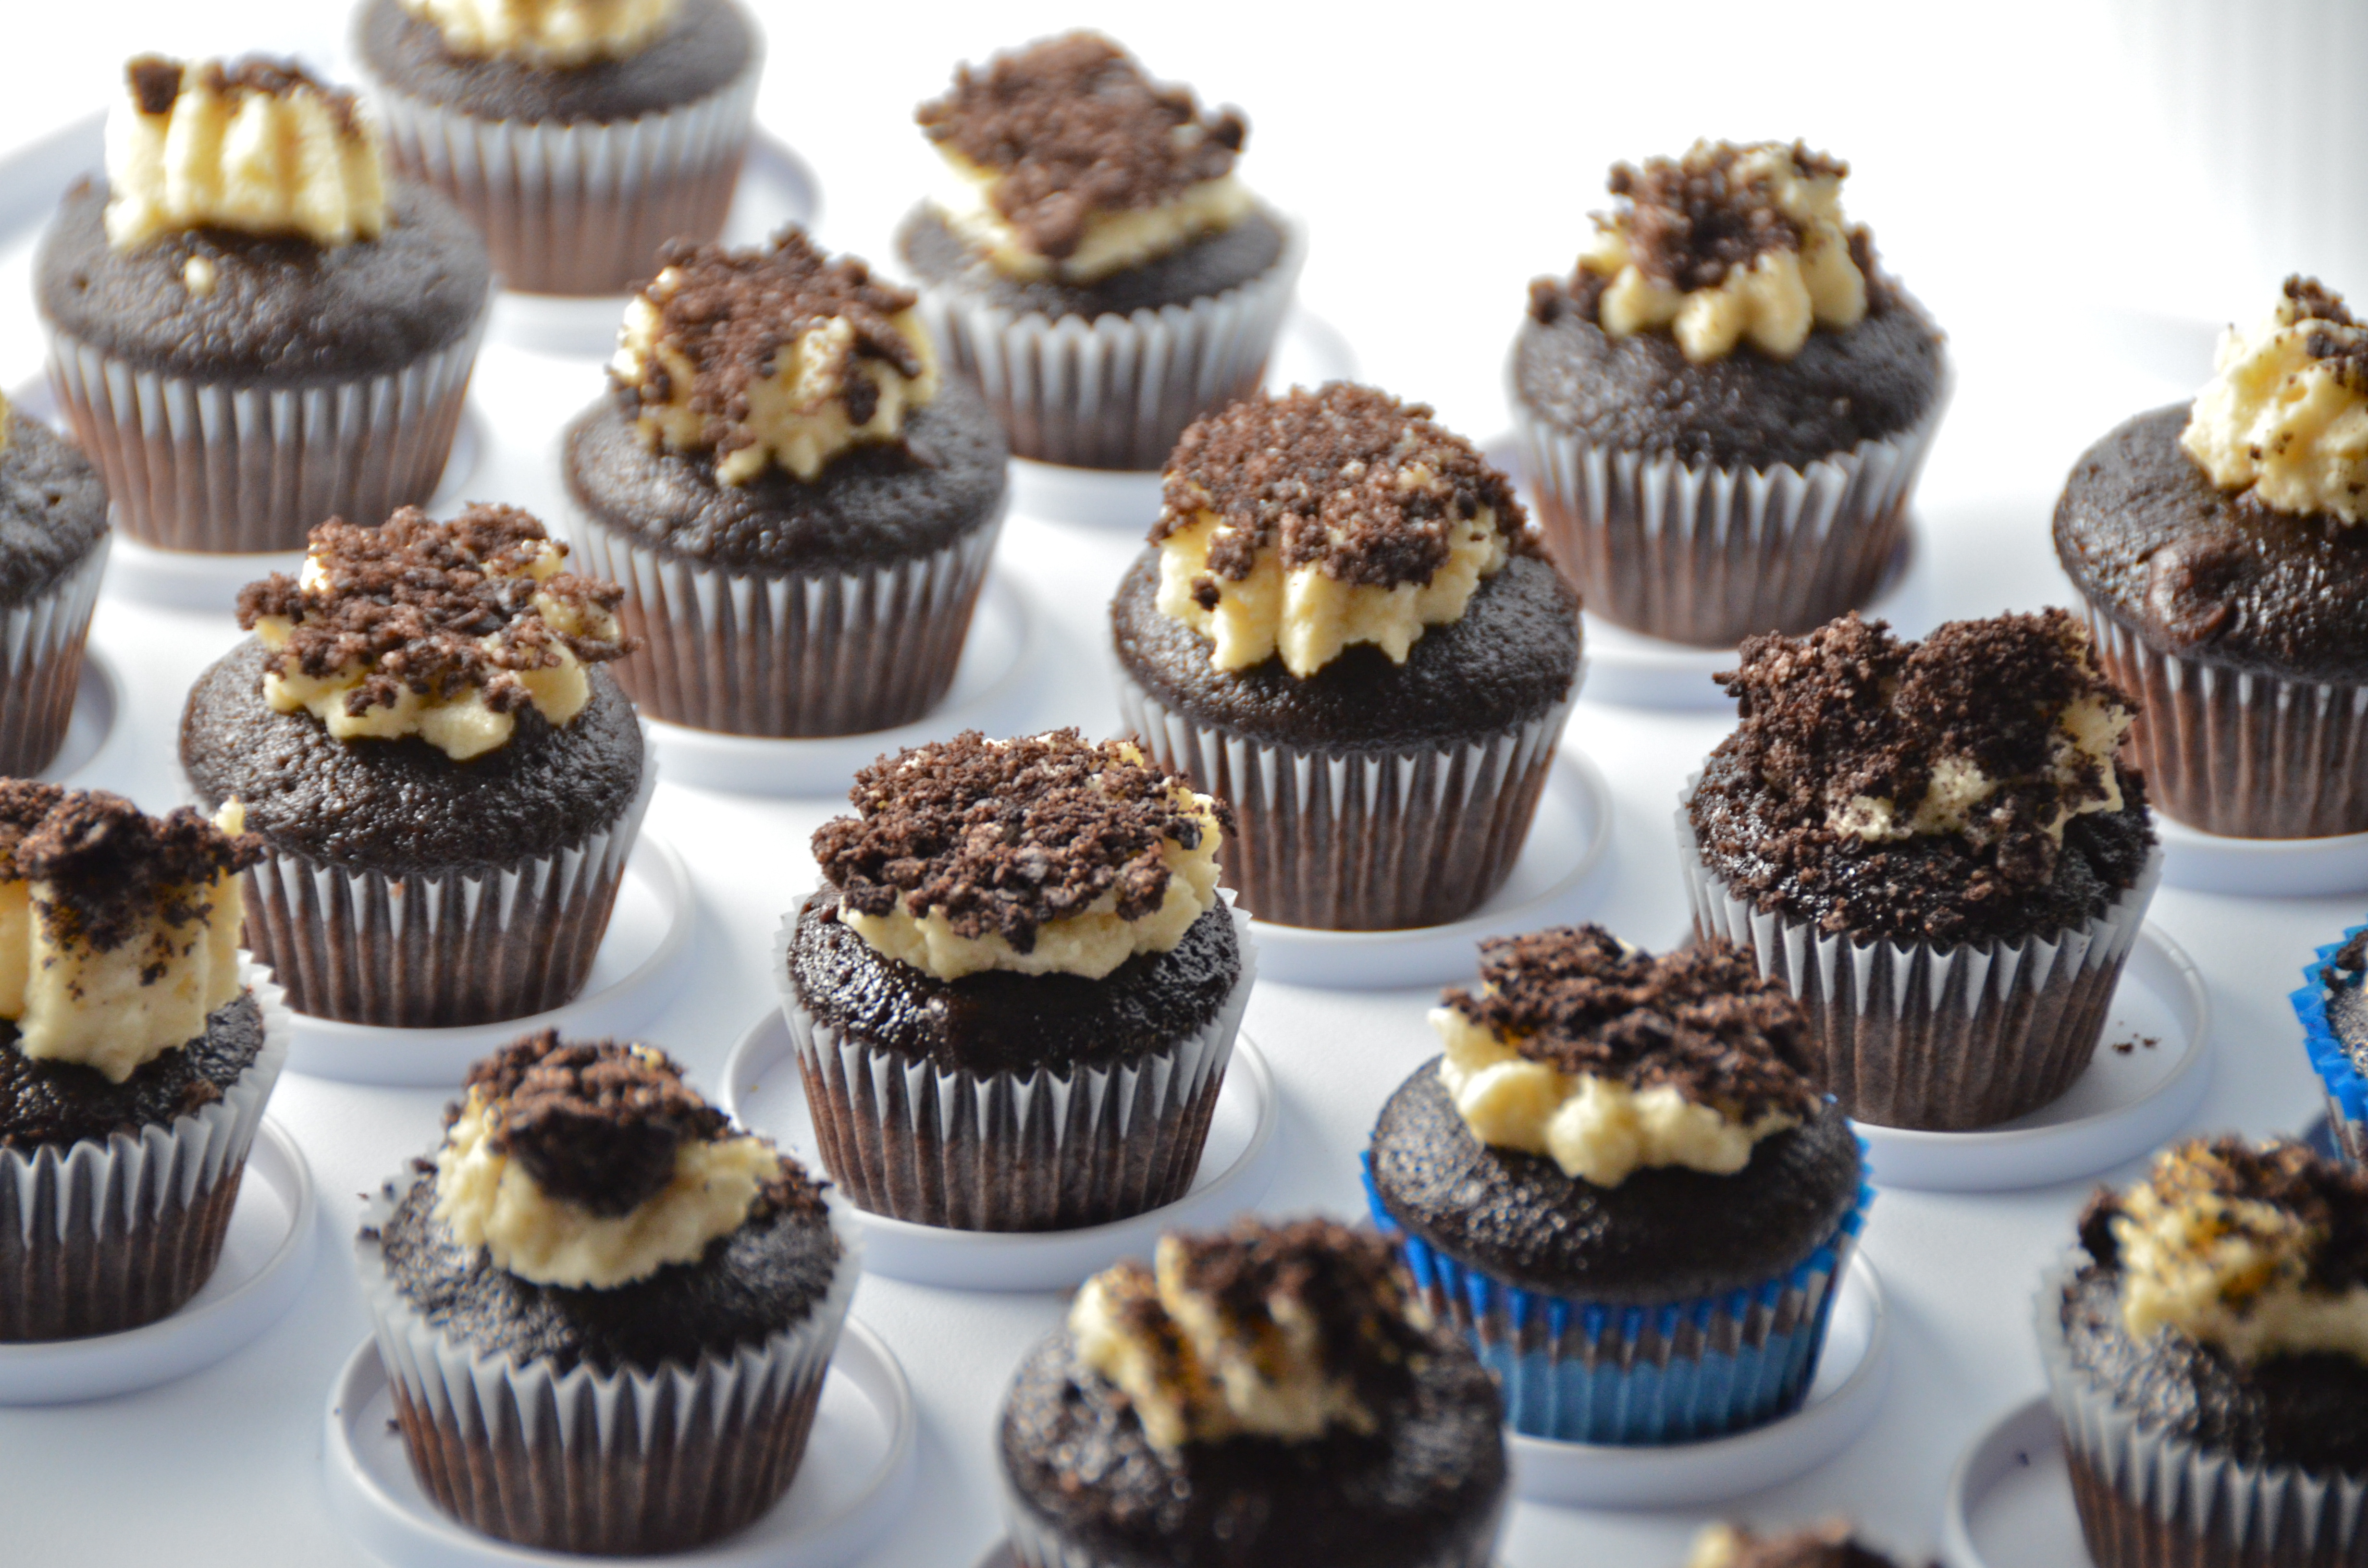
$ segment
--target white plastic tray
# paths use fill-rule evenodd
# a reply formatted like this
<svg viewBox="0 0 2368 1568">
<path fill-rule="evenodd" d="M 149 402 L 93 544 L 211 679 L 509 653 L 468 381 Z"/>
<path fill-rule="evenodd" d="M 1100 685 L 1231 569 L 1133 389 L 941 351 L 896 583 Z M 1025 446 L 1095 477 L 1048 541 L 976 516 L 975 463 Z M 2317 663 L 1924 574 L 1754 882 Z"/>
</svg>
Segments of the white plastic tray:
<svg viewBox="0 0 2368 1568">
<path fill-rule="evenodd" d="M 2211 834 L 2175 821 L 2157 810 L 2154 820 L 2165 851 L 2163 881 L 2168 885 L 2203 892 L 2277 897 L 2312 897 L 2368 891 L 2368 833 L 2301 839 L 2248 839 Z"/>
<path fill-rule="evenodd" d="M 1159 1233 L 1169 1229 L 1212 1226 L 1257 1205 L 1270 1178 L 1279 1102 L 1269 1065 L 1252 1040 L 1237 1037 L 1193 1187 L 1178 1201 L 1123 1221 L 1066 1232 L 995 1233 L 957 1230 L 894 1220 L 848 1206 L 849 1218 L 863 1232 L 866 1271 L 920 1284 L 996 1290 L 1045 1290 L 1069 1288 L 1121 1257 L 1148 1255 Z M 812 1167 L 823 1169 L 786 1021 L 776 1007 L 746 1030 L 726 1062 L 721 1103 L 745 1127 L 770 1135 Z"/>
<path fill-rule="evenodd" d="M 40 777 L 51 782 L 65 782 L 93 764 L 110 739 L 122 705 L 121 684 L 109 660 L 95 647 L 86 646 L 73 710 L 58 753 Z"/>
<path fill-rule="evenodd" d="M 1986 1428 L 1957 1467 L 1947 1488 L 1941 1549 L 1948 1568 L 2093 1568 L 2078 1527 L 2060 1430 L 2045 1398 L 2037 1396 L 2011 1409 Z"/>
</svg>

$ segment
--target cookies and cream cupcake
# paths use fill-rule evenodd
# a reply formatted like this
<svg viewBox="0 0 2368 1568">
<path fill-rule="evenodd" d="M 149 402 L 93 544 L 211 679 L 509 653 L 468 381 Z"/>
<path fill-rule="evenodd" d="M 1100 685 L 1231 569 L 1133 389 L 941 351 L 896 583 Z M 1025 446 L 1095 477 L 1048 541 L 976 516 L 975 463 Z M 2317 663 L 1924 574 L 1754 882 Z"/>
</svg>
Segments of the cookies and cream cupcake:
<svg viewBox="0 0 2368 1568">
<path fill-rule="evenodd" d="M 1260 203 L 1233 171 L 1247 133 L 1238 111 L 1202 112 L 1189 88 L 1156 84 L 1116 42 L 1093 32 L 1073 32 L 958 70 L 950 94 L 921 106 L 916 117 L 950 166 L 943 195 L 920 206 L 898 233 L 898 259 L 921 286 L 922 309 L 957 371 L 981 384 L 1021 458 L 1087 469 L 1156 471 L 1190 421 L 1257 389 L 1290 303 L 1304 249 L 1294 227 Z"/>
<path fill-rule="evenodd" d="M 1524 841 L 1579 677 L 1578 599 L 1543 554 L 1508 480 L 1420 406 L 1360 386 L 1336 383 L 1275 397 L 1258 394 L 1195 423 L 1170 458 L 1152 545 L 1126 573 L 1110 608 L 1121 717 L 1162 765 L 1200 780 L 1235 810 L 1225 875 L 1253 915 L 1285 925 L 1341 929 L 1402 928 L 1452 922 L 1486 902 L 1509 874 Z"/>
<path fill-rule="evenodd" d="M 1022 1365 L 1003 1405 L 997 1440 L 1013 1554 L 1023 1568 L 1293 1568 L 1315 1563 L 1356 1563 L 1361 1568 L 1482 1568 L 1489 1562 L 1507 1498 L 1508 1471 L 1497 1396 L 1482 1367 L 1411 1298 L 1383 1241 L 1329 1221 L 1271 1221 L 1245 1217 L 1224 1232 L 1162 1235 L 1151 1264 L 1128 1259 L 1085 1282 L 1062 1330 L 1042 1342 Z"/>
<path fill-rule="evenodd" d="M 108 496 L 100 478 L 81 450 L 40 423 L 17 413 L 0 396 L 0 777 L 30 778 L 48 768 L 65 739 L 79 687 L 86 635 L 107 560 L 108 543 Z"/>
<path fill-rule="evenodd" d="M 491 272 L 483 241 L 439 195 L 387 173 L 377 133 L 353 97 L 288 62 L 256 57 L 185 63 L 151 55 L 129 62 L 125 97 L 109 112 L 106 181 L 76 184 L 43 238 L 35 263 L 35 299 L 50 339 L 49 376 L 79 444 L 99 467 L 123 531 L 142 544 L 189 551 L 258 552 L 301 550 L 311 526 L 336 516 L 370 526 L 435 493 L 452 446 L 490 297 Z"/>
<path fill-rule="evenodd" d="M 949 689 L 1004 516 L 1007 446 L 992 415 L 964 380 L 942 372 L 910 292 L 876 279 L 860 259 L 828 256 L 792 227 L 761 248 L 669 245 L 655 278 L 629 301 L 606 397 L 575 419 L 562 439 L 562 467 L 574 512 L 571 531 L 593 569 L 624 585 L 620 615 L 643 645 L 619 665 L 619 676 L 648 716 L 706 730 L 774 737 L 845 734 L 890 728 L 920 719 Z"/>
<path fill-rule="evenodd" d="M 825 882 L 784 919 L 775 970 L 825 1169 L 860 1208 L 902 1220 L 971 1230 L 1034 1231 L 1101 1224 L 1174 1201 L 1191 1187 L 1255 973 L 1246 919 L 1231 910 L 1217 887 L 1224 807 L 1124 742 L 1092 743 L 1065 729 L 1032 738 L 991 741 L 974 732 L 879 759 L 858 775 L 849 797 L 858 812 L 823 824 L 812 844 Z"/>
<path fill-rule="evenodd" d="M 1594 219 L 1596 232 L 1568 279 L 1538 279 L 1508 369 L 1511 409 L 1546 541 L 1593 613 L 1637 632 L 1705 647 L 1731 646 L 1749 633 L 1805 631 L 1872 598 L 1903 540 L 1909 499 L 1947 396 L 1941 336 L 1913 301 L 1877 267 L 1869 231 L 1843 217 L 1839 195 L 1848 165 L 1797 144 L 1699 142 L 1682 156 L 1613 166 L 1609 185 L 1619 207 Z"/>
</svg>

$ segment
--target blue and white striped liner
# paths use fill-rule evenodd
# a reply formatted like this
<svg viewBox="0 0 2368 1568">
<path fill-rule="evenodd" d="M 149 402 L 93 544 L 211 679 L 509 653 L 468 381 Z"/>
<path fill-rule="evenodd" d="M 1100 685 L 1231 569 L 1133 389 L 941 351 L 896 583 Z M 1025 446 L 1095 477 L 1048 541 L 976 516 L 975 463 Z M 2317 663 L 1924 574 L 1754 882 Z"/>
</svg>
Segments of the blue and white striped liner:
<svg viewBox="0 0 2368 1568">
<path fill-rule="evenodd" d="M 2356 1166 L 2368 1165 L 2368 1086 L 2328 1018 L 2326 1003 L 2327 980 L 2332 956 L 2368 926 L 2354 926 L 2336 941 L 2317 949 L 2314 961 L 2305 969 L 2305 985 L 2291 994 L 2291 1003 L 2303 1027 L 2305 1047 L 2325 1090 L 2335 1141 L 2348 1161 Z"/>
<path fill-rule="evenodd" d="M 1433 1315 L 1452 1320 L 1498 1381 L 1510 1426 L 1523 1435 L 1571 1442 L 1640 1446 L 1695 1441 L 1763 1424 L 1796 1410 L 1804 1401 L 1826 1338 L 1837 1288 L 1862 1227 L 1873 1188 L 1862 1184 L 1854 1209 L 1831 1236 L 1786 1274 L 1724 1295 L 1647 1305 L 1591 1302 L 1551 1296 L 1498 1281 L 1452 1258 L 1402 1228 L 1385 1209 L 1372 1178 L 1370 1156 L 1360 1156 L 1369 1205 L 1376 1226 L 1397 1244 Z"/>
</svg>

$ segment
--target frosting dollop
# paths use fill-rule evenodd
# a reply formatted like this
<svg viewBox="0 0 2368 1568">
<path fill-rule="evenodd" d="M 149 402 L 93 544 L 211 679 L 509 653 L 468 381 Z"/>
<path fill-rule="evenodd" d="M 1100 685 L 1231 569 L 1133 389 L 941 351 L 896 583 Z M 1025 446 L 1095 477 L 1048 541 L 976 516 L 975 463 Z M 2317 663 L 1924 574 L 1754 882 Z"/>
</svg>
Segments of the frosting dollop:
<svg viewBox="0 0 2368 1568">
<path fill-rule="evenodd" d="M 1804 1013 L 1778 980 L 1759 974 L 1749 956 L 1715 938 L 1656 958 L 1590 924 L 1483 942 L 1480 990 L 1450 990 L 1429 1017 L 1446 1048 L 1438 1071 L 1462 1118 L 1484 1143 L 1551 1158 L 1565 1174 L 1606 1188 L 1619 1186 L 1639 1168 L 1681 1166 L 1725 1176 L 1745 1168 L 1758 1142 L 1813 1117 L 1821 1099 L 1803 1066 L 1809 1035 Z"/>
<path fill-rule="evenodd" d="M 555 69 L 629 57 L 658 39 L 680 11 L 682 0 L 400 0 L 406 11 L 435 27 L 447 51 L 464 57 L 510 59 L 536 68 Z"/>
<path fill-rule="evenodd" d="M 1148 1441 L 1164 1452 L 1245 1435 L 1303 1442 L 1336 1430 L 1376 1432 L 1383 1408 L 1411 1381 L 1411 1362 L 1426 1346 L 1427 1318 L 1401 1282 L 1391 1249 L 1380 1237 L 1321 1219 L 1279 1223 L 1245 1218 L 1222 1233 L 1165 1233 L 1157 1244 L 1152 1267 L 1130 1258 L 1088 1279 L 1077 1294 L 1068 1318 L 1078 1360 L 1124 1392 Z"/>
<path fill-rule="evenodd" d="M 622 590 L 562 570 L 567 546 L 551 539 L 539 520 L 515 507 L 480 503 L 444 523 L 404 506 L 376 529 L 332 520 L 312 529 L 306 562 L 298 578 L 279 574 L 240 590 L 237 617 L 274 654 L 264 681 L 265 700 L 279 712 L 311 711 L 340 740 L 417 736 L 460 761 L 507 744 L 521 710 L 530 706 L 553 726 L 568 723 L 590 700 L 586 666 L 632 651 L 613 612 Z"/>
<path fill-rule="evenodd" d="M 434 1215 L 465 1248 L 484 1247 L 495 1266 L 537 1284 L 609 1290 L 651 1276 L 668 1265 L 693 1262 L 760 1210 L 821 1209 L 820 1186 L 763 1138 L 734 1134 L 729 1119 L 688 1087 L 678 1063 L 653 1047 L 609 1041 L 567 1044 L 549 1029 L 523 1039 L 471 1068 L 465 1101 L 452 1108 L 444 1140 L 436 1153 Z"/>
<path fill-rule="evenodd" d="M 609 377 L 644 442 L 654 449 L 713 452 L 721 483 L 746 484 L 775 464 L 802 480 L 814 481 L 834 457 L 858 445 L 898 440 L 905 414 L 934 397 L 939 377 L 934 347 L 914 310 L 915 294 L 874 278 L 860 259 L 829 257 L 793 226 L 759 249 L 673 242 L 660 254 L 661 271 L 629 301 Z"/>
<path fill-rule="evenodd" d="M 1355 643 L 1371 643 L 1399 664 L 1429 627 L 1459 621 L 1482 580 L 1536 546 L 1510 483 L 1469 442 L 1436 424 L 1427 404 L 1405 403 L 1373 388 L 1334 382 L 1278 396 L 1259 394 L 1198 420 L 1183 435 L 1166 469 L 1161 512 L 1148 537 L 1161 552 L 1157 609 L 1212 640 L 1212 665 L 1222 670 L 1247 670 L 1278 655 L 1294 676 L 1311 676 Z"/>
<path fill-rule="evenodd" d="M 1895 1568 L 1894 1560 L 1859 1543 L 1848 1520 L 1838 1518 L 1779 1536 L 1764 1536 L 1724 1522 L 1706 1527 L 1697 1537 L 1684 1568 Z"/>
<path fill-rule="evenodd" d="M 211 822 L 188 807 L 150 818 L 122 797 L 17 779 L 0 780 L 0 1016 L 17 1024 L 16 1048 L 28 1058 L 80 1063 L 120 1085 L 141 1066 L 204 1035 L 209 1015 L 239 994 L 238 949 L 243 914 L 239 872 L 261 858 L 261 840 L 243 833 L 244 808 L 233 799 Z"/>
<path fill-rule="evenodd" d="M 2265 507 L 2291 515 L 2324 515 L 2350 526 L 2368 516 L 2368 333 L 2337 295 L 2312 279 L 2290 276 L 2274 312 L 2249 335 L 2229 326 L 2220 338 L 2213 381 L 2194 398 L 2180 443 L 2221 490 L 2246 490 Z"/>
<path fill-rule="evenodd" d="M 947 225 L 1008 277 L 1086 284 L 1134 267 L 1236 224 L 1255 208 L 1255 199 L 1230 171 L 1247 132 L 1237 110 L 1203 116 L 1189 88 L 1155 84 L 1119 45 L 1097 33 L 1075 32 L 996 56 L 982 70 L 961 66 L 949 95 L 920 106 L 916 116 L 951 169 L 951 187 L 936 204 Z"/>
<path fill-rule="evenodd" d="M 143 54 L 126 67 L 130 97 L 111 109 L 106 131 L 109 195 L 104 223 L 111 245 L 128 250 L 161 233 L 208 227 L 302 236 L 325 248 L 376 237 L 386 223 L 385 169 L 379 139 L 350 92 L 330 88 L 293 62 L 250 56 L 231 63 L 211 60 L 190 63 Z"/>
<path fill-rule="evenodd" d="M 2281 1354 L 2332 1352 L 2368 1361 L 2368 1175 L 2292 1141 L 2253 1145 L 2234 1137 L 2184 1142 L 2158 1153 L 2146 1177 L 2119 1194 L 2100 1187 L 2080 1221 L 2079 1240 L 2097 1264 L 2116 1269 L 2123 1325 L 2135 1341 L 2169 1331 L 2217 1347 L 2241 1364 Z"/>
<path fill-rule="evenodd" d="M 848 797 L 859 814 L 828 821 L 813 837 L 814 857 L 841 900 L 839 918 L 880 953 L 948 981 L 990 968 L 1033 974 L 1065 972 L 1099 979 L 1138 953 L 1169 951 L 1219 899 L 1216 851 L 1230 815 L 1220 802 L 1152 767 L 1133 742 L 1087 742 L 1073 728 L 1000 742 L 972 732 L 881 758 L 860 772 Z"/>
</svg>

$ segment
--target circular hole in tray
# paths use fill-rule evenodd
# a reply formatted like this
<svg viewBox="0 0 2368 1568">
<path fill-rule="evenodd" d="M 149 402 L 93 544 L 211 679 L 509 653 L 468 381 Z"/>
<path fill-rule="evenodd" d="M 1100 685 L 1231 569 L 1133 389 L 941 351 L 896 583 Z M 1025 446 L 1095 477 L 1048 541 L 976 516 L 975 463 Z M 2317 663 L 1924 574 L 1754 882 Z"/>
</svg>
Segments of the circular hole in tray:
<svg viewBox="0 0 2368 1568">
<path fill-rule="evenodd" d="M 1944 1506 L 1941 1549 L 1948 1568 L 2092 1568 L 2076 1513 L 2060 1430 L 2045 1397 L 2035 1397 L 2011 1409 L 1987 1426 L 1959 1463 L 1950 1482 Z"/>
<path fill-rule="evenodd" d="M 2250 839 L 2211 834 L 2173 820 L 2157 809 L 2153 819 L 2165 851 L 2164 883 L 2197 892 L 2253 896 L 2322 896 L 2368 891 L 2368 833 L 2296 839 Z"/>
<path fill-rule="evenodd" d="M 1247 1034 L 1237 1037 L 1193 1187 L 1176 1202 L 1119 1221 L 1066 1232 L 989 1233 L 929 1226 L 875 1215 L 849 1205 L 849 1219 L 863 1232 L 865 1270 L 924 1285 L 1002 1290 L 1051 1290 L 1072 1287 L 1120 1257 L 1147 1253 L 1160 1233 L 1172 1228 L 1212 1225 L 1256 1205 L 1270 1178 L 1279 1101 L 1268 1064 Z M 772 1136 L 808 1165 L 822 1167 L 787 1022 L 776 1007 L 746 1030 L 726 1061 L 721 1103 L 742 1125 Z"/>
</svg>

